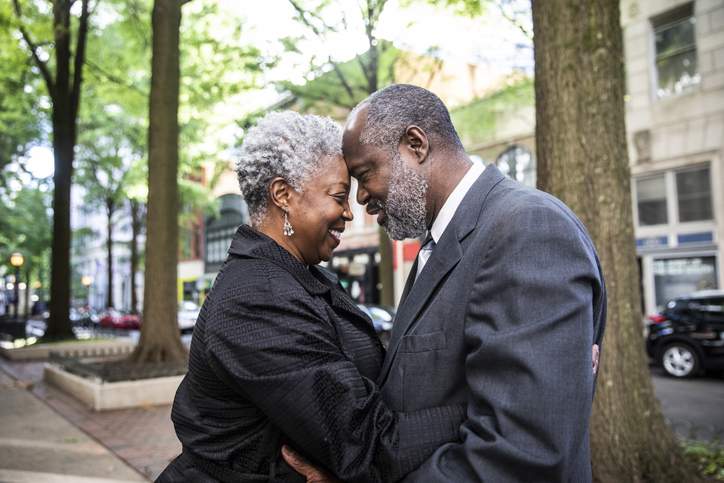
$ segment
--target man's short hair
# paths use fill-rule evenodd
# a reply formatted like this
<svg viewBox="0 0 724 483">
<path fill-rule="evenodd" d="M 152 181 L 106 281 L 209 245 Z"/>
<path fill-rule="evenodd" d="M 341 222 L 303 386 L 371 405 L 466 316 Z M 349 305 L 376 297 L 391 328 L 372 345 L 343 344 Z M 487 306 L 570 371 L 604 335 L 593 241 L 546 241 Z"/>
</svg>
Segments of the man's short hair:
<svg viewBox="0 0 724 483">
<path fill-rule="evenodd" d="M 463 149 L 463 146 L 453 125 L 448 111 L 441 99 L 433 93 L 421 87 L 407 84 L 394 84 L 374 93 L 354 109 L 358 111 L 367 105 L 367 120 L 360 136 L 360 144 L 369 144 L 389 150 L 397 151 L 400 141 L 406 130 L 411 125 L 416 125 L 423 129 L 428 137 L 446 147 L 453 149 Z"/>
</svg>

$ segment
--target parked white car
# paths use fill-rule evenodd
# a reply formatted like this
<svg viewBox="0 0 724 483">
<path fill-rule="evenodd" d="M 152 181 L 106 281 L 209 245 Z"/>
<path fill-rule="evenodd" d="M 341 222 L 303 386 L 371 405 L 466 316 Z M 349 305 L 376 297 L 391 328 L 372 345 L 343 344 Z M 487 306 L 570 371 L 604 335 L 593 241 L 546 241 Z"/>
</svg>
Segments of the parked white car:
<svg viewBox="0 0 724 483">
<path fill-rule="evenodd" d="M 179 310 L 177 315 L 179 328 L 183 332 L 189 332 L 193 330 L 200 312 L 200 307 L 195 303 L 191 301 L 184 301 L 179 304 Z"/>
</svg>

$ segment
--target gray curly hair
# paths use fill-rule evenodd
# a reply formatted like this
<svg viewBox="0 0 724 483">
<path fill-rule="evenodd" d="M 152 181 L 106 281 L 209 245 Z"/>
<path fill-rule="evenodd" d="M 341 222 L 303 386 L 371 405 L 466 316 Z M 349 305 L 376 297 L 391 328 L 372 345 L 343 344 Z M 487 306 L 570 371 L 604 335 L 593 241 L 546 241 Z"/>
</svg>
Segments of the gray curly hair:
<svg viewBox="0 0 724 483">
<path fill-rule="evenodd" d="M 299 192 L 303 191 L 303 183 L 321 166 L 324 159 L 330 156 L 341 155 L 341 128 L 329 118 L 312 115 L 304 115 L 291 111 L 268 113 L 246 134 L 236 166 L 236 170 L 241 192 L 247 204 L 253 225 L 258 225 L 266 215 L 268 200 L 267 192 L 270 181 L 276 177 L 282 177 Z"/>
</svg>

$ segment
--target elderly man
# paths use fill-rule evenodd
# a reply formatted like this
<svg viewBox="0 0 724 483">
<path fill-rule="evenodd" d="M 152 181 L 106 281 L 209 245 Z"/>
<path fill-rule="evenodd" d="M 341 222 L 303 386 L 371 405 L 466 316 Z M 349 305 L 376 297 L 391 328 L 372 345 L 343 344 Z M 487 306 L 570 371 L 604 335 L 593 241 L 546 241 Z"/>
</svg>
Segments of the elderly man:
<svg viewBox="0 0 724 483">
<path fill-rule="evenodd" d="M 404 290 L 379 382 L 384 400 L 395 410 L 410 411 L 466 401 L 468 415 L 459 428 L 460 441 L 441 446 L 421 467 L 408 475 L 405 481 L 461 482 L 466 481 L 514 482 L 529 481 L 584 482 L 591 480 L 589 426 L 598 351 L 605 324 L 606 291 L 596 252 L 584 226 L 561 201 L 543 192 L 528 188 L 506 177 L 493 165 L 485 167 L 469 159 L 440 98 L 425 89 L 408 85 L 392 85 L 370 96 L 352 111 L 344 130 L 343 153 L 351 175 L 359 181 L 357 198 L 394 239 L 426 237 Z M 591 346 L 595 369 L 591 372 Z"/>
</svg>

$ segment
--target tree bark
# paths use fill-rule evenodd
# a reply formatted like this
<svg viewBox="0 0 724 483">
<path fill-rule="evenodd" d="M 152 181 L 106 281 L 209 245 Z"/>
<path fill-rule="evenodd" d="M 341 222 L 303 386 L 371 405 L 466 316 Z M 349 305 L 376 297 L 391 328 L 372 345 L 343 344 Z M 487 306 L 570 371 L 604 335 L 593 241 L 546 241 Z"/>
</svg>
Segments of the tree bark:
<svg viewBox="0 0 724 483">
<path fill-rule="evenodd" d="M 134 362 L 179 362 L 185 360 L 186 352 L 181 342 L 177 319 L 178 210 L 179 206 L 177 177 L 178 173 L 178 115 L 180 72 L 179 42 L 182 0 L 155 0 L 152 15 L 152 71 L 149 113 L 149 189 L 147 210 L 146 267 L 145 271 L 143 320 L 140 342 L 131 357 Z"/>
<path fill-rule="evenodd" d="M 587 226 L 597 247 L 608 289 L 608 320 L 591 423 L 591 447 L 595 482 L 666 482 L 691 481 L 695 470 L 690 466 L 663 417 L 652 387 L 643 341 L 638 275 L 633 229 L 630 175 L 626 143 L 624 103 L 624 61 L 618 0 L 533 0 L 535 67 L 537 174 L 539 188 L 552 193 L 568 204 Z"/>
<path fill-rule="evenodd" d="M 141 225 L 140 212 L 141 208 L 139 202 L 135 200 L 130 200 L 131 218 L 131 228 L 132 234 L 130 250 L 130 263 L 131 281 L 130 285 L 131 289 L 131 313 L 136 314 L 138 313 L 138 299 L 137 292 L 136 275 L 138 271 L 138 263 L 139 259 L 138 248 L 138 238 L 140 233 Z"/>
<path fill-rule="evenodd" d="M 106 199 L 107 223 L 107 238 L 106 242 L 107 256 L 107 288 L 106 307 L 110 308 L 114 308 L 113 291 L 113 280 L 114 276 L 113 267 L 113 231 L 112 218 L 115 211 L 115 202 L 111 199 Z"/>
</svg>

